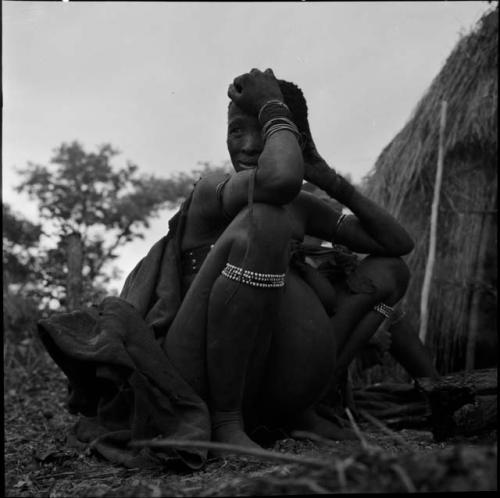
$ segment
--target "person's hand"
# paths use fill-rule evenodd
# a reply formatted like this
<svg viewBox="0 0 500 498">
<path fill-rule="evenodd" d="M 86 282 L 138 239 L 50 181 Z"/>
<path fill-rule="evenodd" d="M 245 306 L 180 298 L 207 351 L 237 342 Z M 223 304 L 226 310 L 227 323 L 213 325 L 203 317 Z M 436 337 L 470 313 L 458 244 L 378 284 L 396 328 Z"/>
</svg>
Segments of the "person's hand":
<svg viewBox="0 0 500 498">
<path fill-rule="evenodd" d="M 304 169 L 304 179 L 320 188 L 324 185 L 325 179 L 331 177 L 335 170 L 328 165 L 318 152 L 311 135 L 302 133 L 305 144 L 303 149 Z"/>
<path fill-rule="evenodd" d="M 392 343 L 392 339 L 391 334 L 388 330 L 382 328 L 377 331 L 374 335 L 370 341 L 373 344 L 377 346 L 379 350 L 383 353 L 387 352 L 390 348 Z"/>
<path fill-rule="evenodd" d="M 302 133 L 303 138 L 304 142 L 303 153 L 304 162 L 313 165 L 319 162 L 325 162 L 317 150 L 316 146 L 310 133 Z"/>
<path fill-rule="evenodd" d="M 271 69 L 267 69 L 263 72 L 257 69 L 253 69 L 249 72 L 239 76 L 234 79 L 228 90 L 228 95 L 237 106 L 246 112 L 253 115 L 257 115 L 261 107 L 270 100 L 279 100 L 283 102 L 283 96 L 279 86 L 278 82 Z"/>
</svg>

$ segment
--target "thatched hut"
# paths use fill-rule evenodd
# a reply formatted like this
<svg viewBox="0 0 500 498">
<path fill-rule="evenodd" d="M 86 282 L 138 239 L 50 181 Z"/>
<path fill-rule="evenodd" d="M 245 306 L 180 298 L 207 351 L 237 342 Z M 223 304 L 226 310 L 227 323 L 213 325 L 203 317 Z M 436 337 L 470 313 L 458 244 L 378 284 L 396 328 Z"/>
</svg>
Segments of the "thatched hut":
<svg viewBox="0 0 500 498">
<path fill-rule="evenodd" d="M 414 237 L 416 244 L 415 251 L 406 259 L 414 274 L 406 298 L 407 310 L 414 323 L 419 324 L 421 291 L 429 243 L 430 217 L 437 161 L 441 101 L 447 100 L 447 124 L 444 134 L 444 169 L 438 218 L 437 251 L 430 296 L 428 344 L 436 355 L 438 367 L 444 372 L 464 368 L 468 350 L 469 360 L 475 357 L 476 366 L 489 366 L 497 361 L 496 283 L 497 264 L 496 249 L 497 195 L 497 77 L 498 11 L 498 6 L 484 15 L 472 32 L 461 38 L 427 91 L 417 105 L 408 122 L 380 154 L 373 169 L 365 179 L 366 193 L 384 206 L 404 224 Z"/>
</svg>

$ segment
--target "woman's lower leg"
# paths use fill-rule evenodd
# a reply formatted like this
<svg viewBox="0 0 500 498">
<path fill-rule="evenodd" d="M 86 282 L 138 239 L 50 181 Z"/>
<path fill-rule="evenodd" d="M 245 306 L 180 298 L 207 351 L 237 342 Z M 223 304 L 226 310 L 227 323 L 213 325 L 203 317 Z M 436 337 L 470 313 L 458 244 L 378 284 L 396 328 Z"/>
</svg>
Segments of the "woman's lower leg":
<svg viewBox="0 0 500 498">
<path fill-rule="evenodd" d="M 439 375 L 434 365 L 429 351 L 420 339 L 415 329 L 412 324 L 405 316 L 400 319 L 389 326 L 389 331 L 391 335 L 391 345 L 389 351 L 394 358 L 402 365 L 413 378 L 424 377 L 438 378 Z"/>
<path fill-rule="evenodd" d="M 284 222 L 281 210 L 272 207 L 266 208 L 262 206 L 253 212 L 258 219 L 251 240 L 244 236 L 235 238 L 228 256 L 228 265 L 215 282 L 210 293 L 207 320 L 207 340 L 206 344 L 207 372 L 209 395 L 208 400 L 212 418 L 213 440 L 247 446 L 255 445 L 245 433 L 242 409 L 245 393 L 254 392 L 256 386 L 248 385 L 249 378 L 254 382 L 259 377 L 258 372 L 250 372 L 248 367 L 259 368 L 255 361 L 250 361 L 254 355 L 265 359 L 270 347 L 273 313 L 279 308 L 283 288 L 275 285 L 284 284 L 284 278 L 277 277 L 286 273 L 288 258 L 289 228 Z M 252 277 L 246 280 L 238 273 L 245 272 Z M 267 334 L 258 333 L 266 328 Z"/>
<path fill-rule="evenodd" d="M 403 296 L 406 290 L 409 278 L 409 273 L 405 264 L 398 258 L 366 258 L 357 270 L 361 275 L 369 277 L 373 284 L 373 292 L 347 292 L 344 296 L 339 310 L 332 319 L 332 326 L 339 338 L 339 346 L 333 382 L 341 378 L 345 373 L 349 365 L 360 350 L 371 338 L 386 317 L 374 308 L 377 304 L 382 303 L 390 307 L 394 306 Z M 358 322 L 353 325 L 353 321 L 357 318 Z"/>
<path fill-rule="evenodd" d="M 209 403 L 212 420 L 212 438 L 217 441 L 247 446 L 255 444 L 245 434 L 242 407 L 244 394 L 248 389 L 247 380 L 249 376 L 248 367 L 252 354 L 266 354 L 269 348 L 270 336 L 260 338 L 260 344 L 256 343 L 263 316 L 269 313 L 271 304 L 276 301 L 275 290 L 258 290 L 242 284 L 224 281 L 221 276 L 212 289 L 208 315 L 209 325 L 207 331 L 207 373 L 209 389 Z M 229 305 L 225 304 L 230 299 Z"/>
</svg>

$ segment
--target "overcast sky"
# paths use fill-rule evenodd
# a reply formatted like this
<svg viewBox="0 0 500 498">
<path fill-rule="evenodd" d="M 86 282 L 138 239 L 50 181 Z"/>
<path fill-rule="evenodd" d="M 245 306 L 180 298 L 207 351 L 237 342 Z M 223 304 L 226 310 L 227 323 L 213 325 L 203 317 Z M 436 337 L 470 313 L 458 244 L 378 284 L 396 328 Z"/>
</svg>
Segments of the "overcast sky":
<svg viewBox="0 0 500 498">
<path fill-rule="evenodd" d="M 3 199 L 32 220 L 37 210 L 11 188 L 19 181 L 14 168 L 26 166 L 26 162 L 47 163 L 56 145 L 77 139 L 89 150 L 107 141 L 122 151 L 115 164 L 122 167 L 127 159 L 137 163 L 142 171 L 163 176 L 196 168 L 199 160 L 220 164 L 228 158 L 225 143 L 227 88 L 234 77 L 256 67 L 262 70 L 270 66 L 278 77 L 301 85 L 308 101 L 312 133 L 320 153 L 342 173 L 349 173 L 357 181 L 370 170 L 380 152 L 401 128 L 462 34 L 467 33 L 490 5 L 486 2 L 176 2 L 3 2 Z M 168 212 L 152 226 L 144 241 L 128 244 L 118 262 L 126 275 L 151 245 L 165 233 Z"/>
</svg>

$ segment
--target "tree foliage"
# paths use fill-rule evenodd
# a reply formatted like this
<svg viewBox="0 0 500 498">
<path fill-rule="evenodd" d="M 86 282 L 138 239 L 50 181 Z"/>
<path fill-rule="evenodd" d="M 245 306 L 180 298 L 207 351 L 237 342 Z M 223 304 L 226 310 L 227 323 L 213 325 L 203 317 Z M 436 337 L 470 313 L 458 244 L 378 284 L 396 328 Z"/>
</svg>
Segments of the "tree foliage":
<svg viewBox="0 0 500 498">
<path fill-rule="evenodd" d="M 14 212 L 8 204 L 2 203 L 3 248 L 4 285 L 13 283 L 17 284 L 24 285 L 30 274 L 32 274 L 36 261 L 36 254 L 35 250 L 38 245 L 41 233 L 41 226 L 28 220 L 21 215 Z"/>
<path fill-rule="evenodd" d="M 66 244 L 71 234 L 78 234 L 83 254 L 82 275 L 82 304 L 89 304 L 102 298 L 107 292 L 106 287 L 112 276 L 116 276 L 118 271 L 107 266 L 118 256 L 117 249 L 136 238 L 143 238 L 144 229 L 149 228 L 151 218 L 158 215 L 162 209 L 175 207 L 187 196 L 199 176 L 228 168 L 224 165 L 215 167 L 207 163 L 200 163 L 201 168 L 188 173 L 177 173 L 168 178 L 160 178 L 153 175 L 139 174 L 137 165 L 129 162 L 122 168 L 113 167 L 112 161 L 120 153 L 109 144 L 100 145 L 95 152 L 87 152 L 79 142 L 65 143 L 55 149 L 49 165 L 29 163 L 27 168 L 18 171 L 22 179 L 16 190 L 25 193 L 38 204 L 41 227 L 32 232 L 33 236 L 37 233 L 45 240 L 38 246 L 37 269 L 32 273 L 38 284 L 32 291 L 43 306 L 50 302 L 65 306 L 67 302 L 68 274 L 68 254 Z"/>
<path fill-rule="evenodd" d="M 41 233 L 41 226 L 26 219 L 21 215 L 14 212 L 9 205 L 2 203 L 3 245 L 2 249 L 3 263 L 3 323 L 5 333 L 19 341 L 26 337 L 30 332 L 38 315 L 38 310 L 35 300 L 31 294 L 32 287 L 29 283 L 38 272 L 37 248 Z"/>
</svg>

